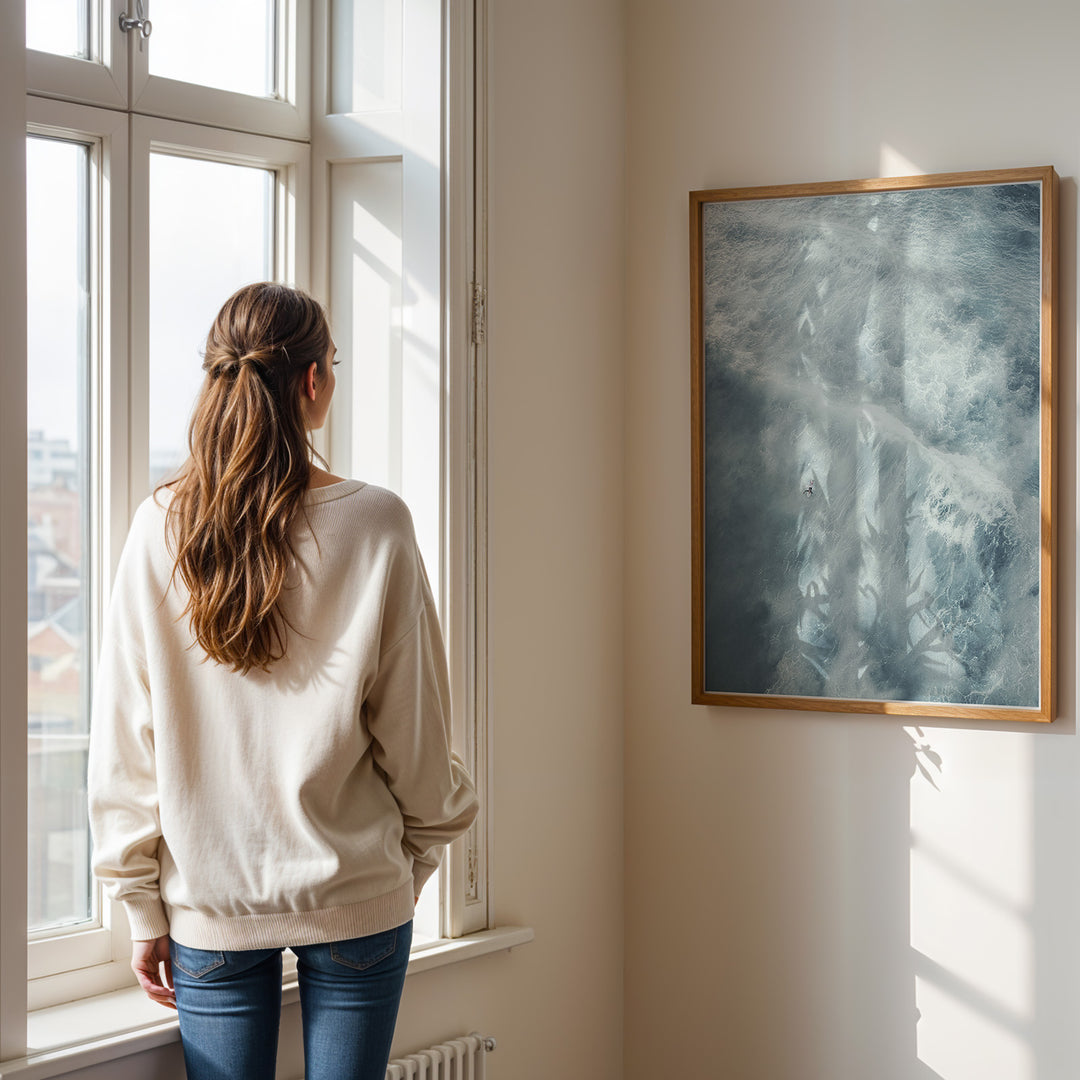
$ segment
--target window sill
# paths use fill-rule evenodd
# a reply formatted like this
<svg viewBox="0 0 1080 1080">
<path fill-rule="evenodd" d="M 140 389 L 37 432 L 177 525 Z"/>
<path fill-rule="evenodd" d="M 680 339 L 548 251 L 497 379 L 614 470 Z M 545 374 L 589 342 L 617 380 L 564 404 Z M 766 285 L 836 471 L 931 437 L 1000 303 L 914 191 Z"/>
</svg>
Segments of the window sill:
<svg viewBox="0 0 1080 1080">
<path fill-rule="evenodd" d="M 28 1024 L 30 1051 L 26 1057 L 0 1063 L 0 1080 L 46 1080 L 86 1067 L 165 1045 L 179 1039 L 175 1013 L 150 1001 L 135 987 L 32 1012 Z M 413 950 L 407 974 L 411 975 L 532 942 L 533 930 L 527 927 L 501 927 L 457 939 L 445 940 Z M 283 1003 L 290 1004 L 298 1000 L 297 982 L 293 979 L 283 985 Z"/>
</svg>

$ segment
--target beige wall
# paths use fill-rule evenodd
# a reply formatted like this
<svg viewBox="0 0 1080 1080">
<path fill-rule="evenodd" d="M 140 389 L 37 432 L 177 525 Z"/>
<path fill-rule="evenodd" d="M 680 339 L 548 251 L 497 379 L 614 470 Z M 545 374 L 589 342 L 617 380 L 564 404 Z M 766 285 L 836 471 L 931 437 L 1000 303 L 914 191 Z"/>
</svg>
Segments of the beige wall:
<svg viewBox="0 0 1080 1080">
<path fill-rule="evenodd" d="M 628 232 L 626 410 L 626 948 L 625 1075 L 632 1080 L 671 1075 L 674 1057 L 706 1076 L 758 1080 L 941 1078 L 948 1080 L 1053 1080 L 1074 1075 L 1080 1055 L 1075 1006 L 1080 997 L 1080 893 L 1075 822 L 1080 816 L 1080 755 L 1075 736 L 1075 516 L 1076 176 L 1080 167 L 1079 9 L 1073 0 L 831 0 L 629 1 L 628 16 Z M 887 719 L 700 708 L 690 706 L 690 488 L 687 192 L 695 189 L 1044 164 L 1056 165 L 1062 185 L 1060 584 L 1060 720 L 1049 730 L 984 731 L 947 723 L 914 726 Z M 943 760 L 940 775 L 927 752 L 918 755 L 938 787 L 916 767 L 916 747 L 925 744 Z"/>
</svg>

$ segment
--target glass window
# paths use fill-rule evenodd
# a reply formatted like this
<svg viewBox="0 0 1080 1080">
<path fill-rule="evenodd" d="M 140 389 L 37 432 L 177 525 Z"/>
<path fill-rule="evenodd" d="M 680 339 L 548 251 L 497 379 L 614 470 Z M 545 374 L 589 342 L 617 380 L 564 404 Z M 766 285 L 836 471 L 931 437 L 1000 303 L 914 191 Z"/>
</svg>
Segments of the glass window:
<svg viewBox="0 0 1080 1080">
<path fill-rule="evenodd" d="M 26 0 L 26 43 L 29 48 L 60 55 L 89 58 L 89 0 Z"/>
<path fill-rule="evenodd" d="M 275 0 L 230 0 L 229 4 L 215 0 L 184 0 L 184 2 L 156 5 L 153 10 L 153 33 L 148 44 L 148 62 L 150 75 L 256 96 L 276 97 L 277 7 Z"/>
<path fill-rule="evenodd" d="M 149 276 L 150 298 L 150 480 L 152 487 L 180 466 L 187 457 L 187 431 L 192 405 L 203 380 L 202 353 L 208 329 L 224 299 L 243 284 L 273 278 L 275 177 L 273 170 L 153 153 L 150 160 Z"/>
<path fill-rule="evenodd" d="M 86 762 L 89 715 L 89 666 L 88 633 L 90 596 L 87 546 L 89 523 L 90 218 L 90 150 L 84 144 L 30 136 L 27 146 L 28 366 L 28 563 L 29 929 L 37 930 L 84 922 L 92 917 L 86 796 Z"/>
</svg>

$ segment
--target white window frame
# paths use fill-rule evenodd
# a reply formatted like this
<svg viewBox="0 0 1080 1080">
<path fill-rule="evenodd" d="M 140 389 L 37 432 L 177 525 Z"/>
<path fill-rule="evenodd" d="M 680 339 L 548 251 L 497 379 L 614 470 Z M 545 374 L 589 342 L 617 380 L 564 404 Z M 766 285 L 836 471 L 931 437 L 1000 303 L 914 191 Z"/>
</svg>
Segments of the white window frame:
<svg viewBox="0 0 1080 1080">
<path fill-rule="evenodd" d="M 130 201 L 132 222 L 149 222 L 149 180 L 150 154 L 159 152 L 208 161 L 270 169 L 277 174 L 275 209 L 274 263 L 275 278 L 306 288 L 308 283 L 309 251 L 306 207 L 309 201 L 310 183 L 309 149 L 306 143 L 136 115 L 131 119 L 131 182 Z M 147 362 L 150 350 L 149 301 L 149 228 L 131 229 L 131 276 L 130 333 L 132 343 L 130 433 L 131 447 L 129 483 L 131 511 L 150 493 L 148 476 L 150 374 Z"/>
<path fill-rule="evenodd" d="M 138 41 L 131 53 L 131 110 L 137 113 L 276 137 L 307 139 L 310 127 L 310 17 L 309 0 L 277 0 L 277 39 L 285 44 L 278 59 L 277 82 L 282 92 L 279 98 L 257 97 L 150 75 L 149 58 L 153 48 L 153 33 L 144 46 Z M 143 0 L 143 10 L 152 23 L 153 7 L 151 0 Z"/>
<path fill-rule="evenodd" d="M 231 132 L 140 116 L 128 116 L 59 101 L 32 100 L 27 104 L 32 131 L 96 145 L 95 172 L 116 176 L 118 181 L 96 199 L 104 242 L 93 244 L 96 267 L 95 308 L 110 308 L 111 318 L 96 316 L 92 322 L 102 339 L 110 324 L 118 331 L 113 349 L 103 339 L 92 385 L 101 388 L 92 401 L 94 436 L 112 439 L 108 447 L 96 446 L 93 475 L 102 477 L 101 462 L 109 461 L 111 469 L 92 513 L 96 557 L 95 581 L 112 581 L 133 510 L 149 492 L 149 247 L 148 238 L 150 153 L 161 151 L 199 159 L 272 169 L 276 173 L 275 276 L 304 284 L 307 270 L 306 230 L 298 228 L 298 211 L 308 200 L 308 151 L 306 143 Z M 122 907 L 106 900 L 95 882 L 95 926 L 34 934 L 28 946 L 29 1007 L 43 1008 L 69 998 L 107 992 L 130 984 L 129 945 Z M 91 655 L 98 654 L 97 632 L 105 604 L 100 587 L 94 594 Z M 127 423 L 110 424 L 109 416 L 126 417 Z M 103 272 L 111 265 L 111 280 Z"/>
<path fill-rule="evenodd" d="M 99 583 L 111 581 L 127 527 L 129 500 L 123 463 L 126 459 L 126 425 L 110 421 L 128 414 L 126 309 L 127 305 L 128 155 L 128 121 L 123 113 L 59 101 L 29 97 L 27 104 L 28 133 L 65 139 L 91 147 L 91 273 L 90 346 L 91 473 L 98 482 L 90 492 L 91 546 L 96 556 L 91 579 Z M 28 942 L 27 961 L 32 997 L 37 1000 L 57 989 L 55 977 L 61 973 L 83 972 L 77 979 L 89 993 L 101 988 L 101 980 L 86 976 L 85 970 L 111 964 L 116 959 L 112 912 L 97 898 L 94 904 L 96 915 L 92 927 L 35 933 Z M 90 655 L 97 656 L 97 629 L 101 624 L 104 600 L 100 586 L 91 592 Z M 105 461 L 112 466 L 108 473 L 101 467 Z"/>
<path fill-rule="evenodd" d="M 277 229 L 295 228 L 295 246 L 279 235 L 276 250 L 279 277 L 307 286 L 308 207 L 318 221 L 319 195 L 311 203 L 311 175 L 305 160 L 307 48 L 290 60 L 296 87 L 292 119 L 279 110 L 280 127 L 246 108 L 253 99 L 214 90 L 191 99 L 195 118 L 213 124 L 244 123 L 247 133 L 135 115 L 138 106 L 154 103 L 154 80 L 133 70 L 137 44 L 112 34 L 123 0 L 102 0 L 94 61 L 63 58 L 16 47 L 24 38 L 22 0 L 0 15 L 0 59 L 16 57 L 0 77 L 0 94 L 28 91 L 26 117 L 37 129 L 92 142 L 108 166 L 107 208 L 99 205 L 102 251 L 111 254 L 112 279 L 100 278 L 100 356 L 108 359 L 98 377 L 97 432 L 108 433 L 110 473 L 99 475 L 98 551 L 110 581 L 133 509 L 146 487 L 146 404 L 146 375 L 130 358 L 146 354 L 146 305 L 145 242 L 127 224 L 146 211 L 145 177 L 150 146 L 207 158 L 270 165 L 286 178 Z M 445 863 L 443 936 L 475 935 L 440 952 L 434 945 L 410 965 L 418 970 L 530 939 L 529 931 L 482 931 L 491 924 L 491 876 L 488 865 L 490 768 L 486 647 L 486 352 L 482 320 L 474 320 L 474 296 L 484 296 L 485 249 L 487 0 L 443 0 L 443 49 L 447 75 L 443 86 L 442 264 L 443 598 L 454 695 L 455 739 L 481 792 L 482 812 L 468 837 L 454 845 Z M 0 866 L 26 865 L 25 533 L 19 508 L 25 484 L 26 427 L 21 394 L 13 393 L 3 411 L 3 478 L 0 482 L 0 640 L 4 641 L 0 789 Z M 64 934 L 34 943 L 27 968 L 25 876 L 8 872 L 0 888 L 0 1062 L 25 1053 L 27 973 L 32 975 L 31 1008 L 93 995 L 131 982 L 126 939 L 115 934 L 105 949 L 103 933 L 123 919 L 117 911 L 102 911 L 102 929 Z M 0 189 L 10 198 L 25 189 L 25 161 L 10 157 L 7 170 L 0 167 Z M 294 22 L 298 43 L 309 41 L 309 0 L 286 0 L 281 10 Z M 25 290 L 17 272 L 0 306 L 13 323 L 25 312 Z M 24 367 L 25 329 L 5 336 L 15 368 Z M 26 243 L 10 214 L 1 220 L 15 251 Z M 82 949 L 76 970 L 53 973 L 73 948 Z"/>
<path fill-rule="evenodd" d="M 102 182 L 92 184 L 92 253 L 94 289 L 92 328 L 94 374 L 92 385 L 93 476 L 100 478 L 91 513 L 97 558 L 93 573 L 97 582 L 112 581 L 134 507 L 149 493 L 148 449 L 149 437 L 149 281 L 149 155 L 157 150 L 208 160 L 268 168 L 276 172 L 275 273 L 280 279 L 304 283 L 307 269 L 306 230 L 298 228 L 298 211 L 308 200 L 308 151 L 305 143 L 222 131 L 153 118 L 132 117 L 130 123 L 126 114 L 59 101 L 31 98 L 26 106 L 31 133 L 70 139 L 92 147 L 93 175 Z M 105 900 L 96 884 L 94 926 L 36 933 L 28 944 L 29 1007 L 44 1007 L 66 998 L 105 992 L 130 984 L 129 949 L 121 907 Z M 91 654 L 96 657 L 104 600 L 100 587 L 93 595 Z M 106 460 L 112 469 L 107 476 L 100 466 Z M 110 423 L 110 417 L 127 418 L 127 423 Z"/>
<path fill-rule="evenodd" d="M 66 57 L 26 48 L 26 89 L 28 93 L 116 109 L 127 108 L 129 82 L 128 47 L 112 30 L 118 26 L 119 14 L 126 9 L 127 0 L 89 0 L 91 7 L 91 27 L 88 58 Z"/>
<path fill-rule="evenodd" d="M 112 581 L 133 510 L 148 491 L 147 445 L 149 400 L 148 343 L 148 201 L 149 153 L 159 150 L 205 159 L 272 168 L 277 175 L 275 277 L 307 285 L 308 143 L 142 116 L 127 108 L 129 79 L 138 74 L 138 39 L 113 30 L 125 2 L 106 0 L 94 7 L 89 61 L 26 50 L 26 116 L 29 133 L 65 138 L 92 147 L 92 259 L 95 284 L 91 322 L 93 375 L 92 386 L 93 475 L 98 479 L 91 512 L 96 582 Z M 129 946 L 122 906 L 107 902 L 97 884 L 92 925 L 35 934 L 26 940 L 24 902 L 22 920 L 27 1002 L 32 1010 L 130 985 Z M 280 133 L 294 134 L 307 122 L 296 119 L 306 102 L 268 102 L 195 86 L 199 116 L 251 127 L 276 127 Z M 292 30 L 283 40 L 294 42 L 283 64 L 292 91 L 307 78 L 306 56 L 308 0 L 283 0 L 278 12 Z M 99 587 L 93 595 L 91 655 L 96 657 L 106 590 Z M 146 76 L 144 49 L 141 89 L 168 82 Z M 25 829 L 25 781 L 17 807 Z M 3 904 L 4 926 L 12 905 Z M 0 989 L 7 990 L 7 968 Z"/>
</svg>

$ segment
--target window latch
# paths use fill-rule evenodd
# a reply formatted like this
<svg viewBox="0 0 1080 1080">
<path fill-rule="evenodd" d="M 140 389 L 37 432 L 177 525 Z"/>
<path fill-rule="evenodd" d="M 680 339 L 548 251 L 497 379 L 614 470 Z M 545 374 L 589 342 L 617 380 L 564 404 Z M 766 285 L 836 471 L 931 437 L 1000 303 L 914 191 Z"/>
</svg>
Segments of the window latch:
<svg viewBox="0 0 1080 1080">
<path fill-rule="evenodd" d="M 145 17 L 142 0 L 136 0 L 136 17 L 131 17 L 126 11 L 121 13 L 119 17 L 119 25 L 122 32 L 127 33 L 134 29 L 138 30 L 144 40 L 152 34 L 152 22 Z"/>
</svg>

